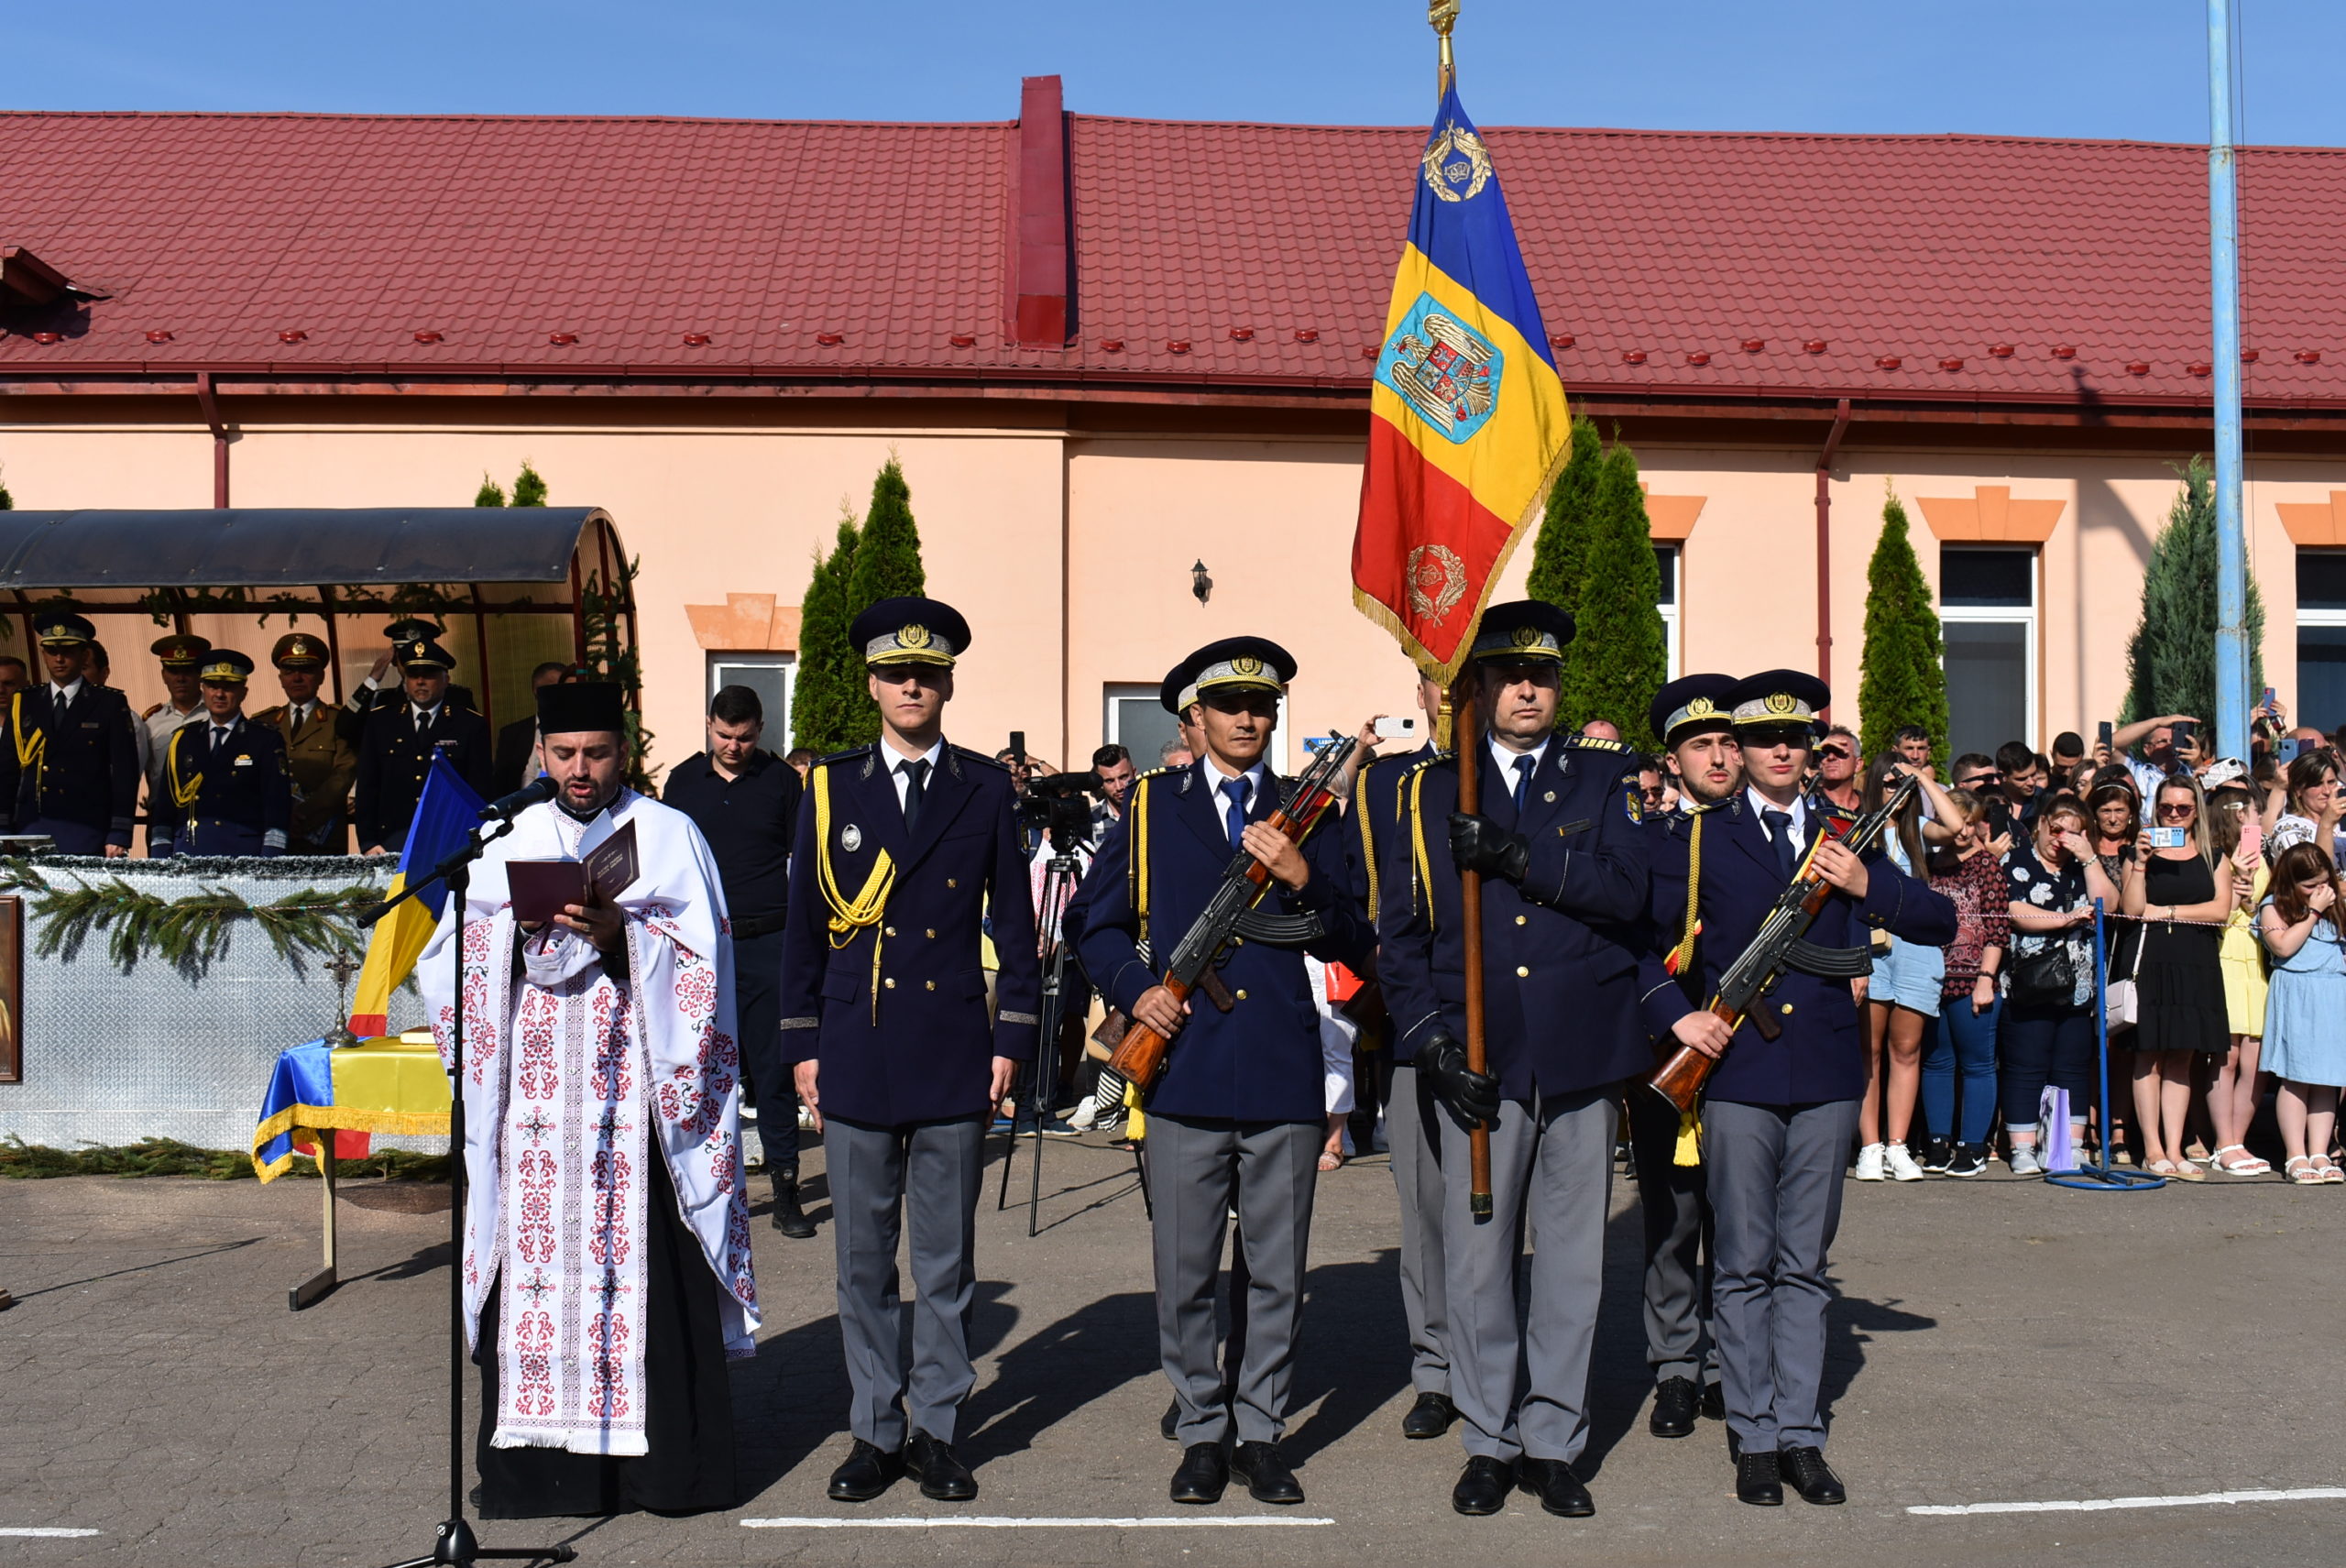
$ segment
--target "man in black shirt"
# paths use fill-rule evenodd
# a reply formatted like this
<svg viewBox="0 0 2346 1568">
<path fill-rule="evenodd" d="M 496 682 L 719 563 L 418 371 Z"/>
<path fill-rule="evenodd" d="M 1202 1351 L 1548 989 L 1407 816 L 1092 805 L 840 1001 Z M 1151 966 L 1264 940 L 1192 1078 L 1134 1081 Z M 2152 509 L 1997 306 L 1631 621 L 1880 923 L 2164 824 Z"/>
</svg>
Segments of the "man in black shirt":
<svg viewBox="0 0 2346 1568">
<path fill-rule="evenodd" d="M 707 726 L 707 751 L 672 769 L 663 793 L 663 802 L 688 815 L 708 843 L 718 864 L 732 933 L 740 1048 L 747 1099 L 754 1102 L 766 1165 L 773 1183 L 773 1223 L 786 1235 L 803 1239 L 816 1234 L 798 1201 L 798 1104 L 791 1070 L 780 1058 L 779 989 L 789 860 L 804 786 L 797 770 L 760 748 L 763 708 L 755 690 L 734 685 L 721 689 L 711 701 Z"/>
</svg>

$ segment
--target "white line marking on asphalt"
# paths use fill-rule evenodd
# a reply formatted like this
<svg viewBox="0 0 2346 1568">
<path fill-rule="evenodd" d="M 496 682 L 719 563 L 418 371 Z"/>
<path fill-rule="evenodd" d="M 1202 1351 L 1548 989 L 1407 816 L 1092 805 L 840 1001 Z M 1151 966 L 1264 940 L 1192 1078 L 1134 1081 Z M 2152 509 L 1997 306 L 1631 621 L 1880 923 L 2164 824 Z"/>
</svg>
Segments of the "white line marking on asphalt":
<svg viewBox="0 0 2346 1568">
<path fill-rule="evenodd" d="M 88 1538 L 101 1536 L 104 1532 L 98 1530 L 47 1527 L 0 1527 L 0 1537 L 17 1538 Z"/>
<path fill-rule="evenodd" d="M 1285 1528 L 1326 1527 L 1337 1522 L 1332 1518 L 1283 1516 L 1081 1518 L 1065 1517 L 1025 1518 L 1000 1516 L 970 1516 L 923 1518 L 842 1518 L 822 1516 L 795 1518 L 743 1519 L 740 1526 L 754 1529 L 1014 1529 Z"/>
<path fill-rule="evenodd" d="M 2192 1495 L 2072 1500 L 1992 1502 L 1966 1505 L 1910 1506 L 1906 1511 L 1912 1515 L 1944 1516 L 2016 1513 L 2079 1512 L 2284 1501 L 2346 1499 L 2346 1487 L 2304 1487 L 2283 1489 L 2250 1489 Z"/>
</svg>

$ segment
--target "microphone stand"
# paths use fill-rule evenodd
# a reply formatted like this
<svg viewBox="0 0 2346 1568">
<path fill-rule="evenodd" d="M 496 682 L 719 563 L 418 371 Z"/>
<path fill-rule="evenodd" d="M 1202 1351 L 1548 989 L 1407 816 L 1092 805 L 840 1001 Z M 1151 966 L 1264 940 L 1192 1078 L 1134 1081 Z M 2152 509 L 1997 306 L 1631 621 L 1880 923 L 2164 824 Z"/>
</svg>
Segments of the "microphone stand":
<svg viewBox="0 0 2346 1568">
<path fill-rule="evenodd" d="M 394 1563 L 390 1568 L 439 1568 L 489 1559 L 574 1561 L 576 1550 L 565 1542 L 538 1548 L 482 1548 L 465 1517 L 464 1387 L 467 1362 L 465 1331 L 463 1260 L 466 1206 L 464 1016 L 462 971 L 470 867 L 494 840 L 513 829 L 511 817 L 499 817 L 446 856 L 422 880 L 404 887 L 398 895 L 361 912 L 361 924 L 373 925 L 394 908 L 437 883 L 445 885 L 455 906 L 455 927 L 450 951 L 456 1003 L 451 1022 L 450 1105 L 451 1189 L 449 1326 L 448 1513 L 436 1529 L 432 1552 Z"/>
</svg>

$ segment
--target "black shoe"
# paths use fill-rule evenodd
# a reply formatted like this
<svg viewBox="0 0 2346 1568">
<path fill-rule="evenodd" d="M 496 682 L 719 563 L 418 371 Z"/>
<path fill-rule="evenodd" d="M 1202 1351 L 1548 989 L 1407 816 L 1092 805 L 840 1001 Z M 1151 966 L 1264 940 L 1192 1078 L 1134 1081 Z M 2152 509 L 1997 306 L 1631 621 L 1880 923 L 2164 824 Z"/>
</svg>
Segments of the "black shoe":
<svg viewBox="0 0 2346 1568">
<path fill-rule="evenodd" d="M 1452 1505 L 1457 1513 L 1469 1516 L 1488 1516 L 1500 1512 L 1517 1480 L 1508 1464 L 1492 1456 L 1477 1455 L 1470 1457 L 1452 1493 Z"/>
<path fill-rule="evenodd" d="M 1418 1440 L 1440 1438 L 1458 1418 L 1455 1405 L 1448 1396 L 1433 1392 L 1424 1392 L 1418 1395 L 1413 1405 L 1403 1420 L 1401 1431 L 1405 1438 Z"/>
<path fill-rule="evenodd" d="M 1988 1146 L 1984 1144 L 1965 1143 L 1957 1146 L 1951 1160 L 1946 1169 L 1946 1174 L 1958 1178 L 1977 1177 L 1985 1173 L 1988 1164 Z"/>
<path fill-rule="evenodd" d="M 919 1489 L 925 1497 L 940 1501 L 968 1501 L 975 1498 L 979 1491 L 973 1475 L 954 1453 L 950 1444 L 916 1429 L 911 1435 L 904 1453 L 904 1468 L 920 1482 Z"/>
<path fill-rule="evenodd" d="M 773 1173 L 773 1201 L 770 1218 L 773 1226 L 786 1236 L 797 1239 L 811 1239 L 817 1233 L 815 1224 L 801 1210 L 798 1195 L 798 1168 L 795 1163 L 778 1167 Z"/>
<path fill-rule="evenodd" d="M 1825 1460 L 1820 1449 L 1812 1445 L 1783 1449 L 1779 1455 L 1781 1472 L 1808 1503 L 1818 1505 L 1837 1505 L 1845 1502 L 1847 1496 L 1843 1484 Z"/>
<path fill-rule="evenodd" d="M 1694 1380 L 1682 1376 L 1673 1376 L 1661 1381 L 1657 1387 L 1654 1407 L 1649 1421 L 1650 1432 L 1658 1438 L 1677 1439 L 1693 1434 L 1701 1395 Z"/>
<path fill-rule="evenodd" d="M 1722 1385 L 1716 1381 L 1705 1385 L 1702 1392 L 1701 1413 L 1705 1420 L 1724 1421 L 1727 1415 Z"/>
<path fill-rule="evenodd" d="M 1295 1475 L 1279 1453 L 1277 1442 L 1241 1442 L 1234 1450 L 1228 1464 L 1230 1473 L 1247 1485 L 1250 1496 L 1259 1503 L 1286 1505 L 1303 1503 L 1305 1496 Z"/>
<path fill-rule="evenodd" d="M 1160 1434 L 1165 1441 L 1171 1442 L 1178 1441 L 1178 1429 L 1179 1414 L 1179 1406 L 1177 1400 L 1168 1405 L 1160 1420 Z"/>
<path fill-rule="evenodd" d="M 1953 1147 L 1947 1137 L 1931 1136 L 1926 1140 L 1919 1164 L 1926 1173 L 1947 1174 L 1953 1157 Z"/>
<path fill-rule="evenodd" d="M 1518 1465 L 1518 1482 L 1523 1490 L 1538 1497 L 1544 1511 L 1560 1517 L 1573 1518 L 1590 1517 L 1595 1512 L 1592 1497 L 1566 1461 L 1536 1459 L 1527 1456 Z"/>
<path fill-rule="evenodd" d="M 1736 1495 L 1743 1503 L 1760 1506 L 1781 1506 L 1783 1501 L 1780 1461 L 1777 1453 L 1744 1453 L 1737 1462 Z"/>
<path fill-rule="evenodd" d="M 1168 1488 L 1171 1501 L 1182 1504 L 1213 1504 L 1222 1498 L 1229 1478 L 1229 1467 L 1219 1442 L 1202 1442 L 1189 1446 Z"/>
<path fill-rule="evenodd" d="M 847 1460 L 833 1472 L 827 1492 L 831 1500 L 845 1502 L 865 1502 L 882 1496 L 904 1471 L 903 1454 L 886 1452 L 861 1439 L 856 1439 Z"/>
</svg>

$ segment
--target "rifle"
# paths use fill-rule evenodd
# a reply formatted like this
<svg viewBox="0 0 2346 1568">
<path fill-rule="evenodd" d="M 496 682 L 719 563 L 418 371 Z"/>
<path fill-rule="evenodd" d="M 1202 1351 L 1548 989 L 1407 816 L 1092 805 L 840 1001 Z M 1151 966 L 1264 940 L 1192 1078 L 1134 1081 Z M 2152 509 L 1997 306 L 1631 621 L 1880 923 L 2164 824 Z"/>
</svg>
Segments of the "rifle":
<svg viewBox="0 0 2346 1568">
<path fill-rule="evenodd" d="M 1259 912 L 1256 907 L 1270 887 L 1268 868 L 1243 849 L 1234 855 L 1213 894 L 1170 955 L 1159 983 L 1179 1003 L 1200 990 L 1223 1012 L 1235 1004 L 1212 968 L 1234 937 L 1247 937 L 1278 945 L 1297 946 L 1317 927 L 1312 916 L 1279 916 Z M 1332 784 L 1358 743 L 1354 738 L 1332 734 L 1299 778 L 1288 799 L 1266 824 L 1299 844 L 1310 833 L 1334 797 Z M 1170 1041 L 1135 1019 L 1115 1046 L 1110 1066 L 1146 1100 L 1165 1073 Z"/>
<path fill-rule="evenodd" d="M 1805 935 L 1834 890 L 1813 868 L 1815 848 L 1830 839 L 1860 855 L 1881 839 L 1893 817 L 1918 787 L 1913 775 L 1902 775 L 1878 807 L 1835 830 L 1835 818 L 1827 816 L 1805 861 L 1761 924 L 1757 936 L 1724 974 L 1707 1010 L 1735 1030 L 1747 1016 L 1766 1040 L 1781 1034 L 1781 1025 L 1767 1012 L 1751 1010 L 1806 948 Z M 1683 1045 L 1652 1075 L 1648 1085 L 1683 1113 L 1692 1112 L 1717 1060 Z"/>
</svg>

